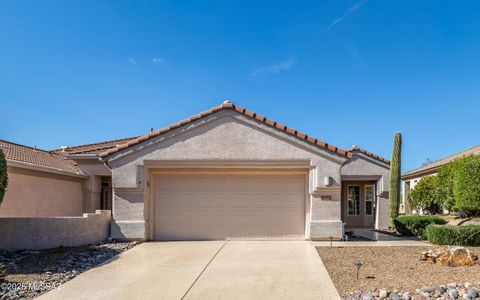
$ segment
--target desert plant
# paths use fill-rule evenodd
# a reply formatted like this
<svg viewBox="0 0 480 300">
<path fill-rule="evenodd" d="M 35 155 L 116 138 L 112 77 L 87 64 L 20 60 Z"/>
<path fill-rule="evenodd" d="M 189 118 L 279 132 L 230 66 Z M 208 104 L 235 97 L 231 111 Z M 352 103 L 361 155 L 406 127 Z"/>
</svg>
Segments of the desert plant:
<svg viewBox="0 0 480 300">
<path fill-rule="evenodd" d="M 0 149 L 0 205 L 2 203 L 7 188 L 8 182 L 7 164 L 4 152 Z"/>
<path fill-rule="evenodd" d="M 437 224 L 442 225 L 448 222 L 437 216 L 423 216 L 413 215 L 411 216 L 400 216 L 394 219 L 394 224 L 395 228 L 400 235 L 411 236 L 416 236 L 423 237 L 424 231 L 426 227 L 432 224 Z"/>
<path fill-rule="evenodd" d="M 436 194 L 438 184 L 437 183 L 437 176 L 426 176 L 421 178 L 419 182 L 415 186 L 409 196 L 409 203 L 411 207 L 417 209 L 417 210 L 421 209 L 425 212 L 434 213 L 441 212 L 442 205 L 441 201 L 439 204 Z"/>
<path fill-rule="evenodd" d="M 400 191 L 401 169 L 401 150 L 402 140 L 401 133 L 397 132 L 395 135 L 393 144 L 392 155 L 390 165 L 389 191 L 389 197 L 390 219 L 390 223 L 393 227 L 393 220 L 397 217 L 399 213 L 400 199 Z"/>
<path fill-rule="evenodd" d="M 450 225 L 429 225 L 425 230 L 425 236 L 428 240 L 430 242 L 434 244 L 445 245 L 470 246 L 480 246 L 480 225 L 448 226 Z"/>
</svg>

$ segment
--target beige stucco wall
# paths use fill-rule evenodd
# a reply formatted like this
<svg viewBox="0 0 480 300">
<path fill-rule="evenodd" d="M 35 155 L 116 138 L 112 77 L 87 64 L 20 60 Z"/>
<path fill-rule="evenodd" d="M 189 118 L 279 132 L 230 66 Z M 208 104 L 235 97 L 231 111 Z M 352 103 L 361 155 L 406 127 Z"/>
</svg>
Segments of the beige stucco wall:
<svg viewBox="0 0 480 300">
<path fill-rule="evenodd" d="M 95 213 L 89 213 L 82 216 L 74 217 L 44 217 L 0 218 L 0 249 L 46 249 L 61 246 L 76 246 L 100 243 L 106 240 L 109 236 L 111 216 L 111 211 L 98 211 Z"/>
<path fill-rule="evenodd" d="M 261 123 L 247 118 L 232 111 L 222 111 L 156 138 L 111 157 L 109 164 L 112 169 L 114 196 L 114 223 L 111 234 L 115 238 L 147 238 L 152 234 L 148 231 L 153 220 L 148 203 L 150 192 L 147 185 L 150 163 L 155 167 L 169 166 L 180 167 L 177 163 L 192 162 L 202 162 L 202 167 L 210 167 L 214 164 L 224 163 L 224 167 L 261 167 L 267 164 L 274 167 L 284 164 L 290 164 L 298 168 L 299 164 L 309 169 L 309 203 L 312 207 L 306 232 L 307 237 L 311 231 L 324 233 L 329 236 L 341 237 L 342 233 L 340 214 L 340 166 L 347 159 L 310 145 Z M 325 187 L 324 176 L 330 176 L 334 179 L 331 187 Z M 325 194 L 332 195 L 332 201 L 321 201 L 319 197 Z M 322 229 L 322 223 L 327 223 L 327 229 Z M 126 233 L 135 234 L 128 237 Z M 134 231 L 131 227 L 138 227 Z"/>
<path fill-rule="evenodd" d="M 31 170 L 15 167 L 8 167 L 8 173 L 9 179 L 8 188 L 3 201 L 0 207 L 0 217 L 25 217 L 48 216 L 81 216 L 83 212 L 83 186 L 85 179 Z"/>
<path fill-rule="evenodd" d="M 211 167 L 233 168 L 238 167 L 258 168 L 267 167 L 304 167 L 309 169 L 308 201 L 311 209 L 307 219 L 306 238 L 338 238 L 342 237 L 341 206 L 341 167 L 348 159 L 309 144 L 260 122 L 251 119 L 230 110 L 224 110 L 216 113 L 114 154 L 108 158 L 108 163 L 112 170 L 112 182 L 114 191 L 112 233 L 112 238 L 143 239 L 151 238 L 152 234 L 150 230 L 153 219 L 150 197 L 149 173 L 152 168 Z M 332 185 L 325 186 L 324 176 L 332 177 Z M 323 196 L 329 196 L 329 200 L 321 200 Z"/>
</svg>

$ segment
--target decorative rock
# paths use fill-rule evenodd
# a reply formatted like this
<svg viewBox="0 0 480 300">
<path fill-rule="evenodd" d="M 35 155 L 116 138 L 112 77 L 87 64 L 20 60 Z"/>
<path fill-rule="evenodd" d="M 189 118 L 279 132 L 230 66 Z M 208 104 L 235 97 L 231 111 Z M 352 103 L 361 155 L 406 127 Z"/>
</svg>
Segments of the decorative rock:
<svg viewBox="0 0 480 300">
<path fill-rule="evenodd" d="M 457 299 L 458 297 L 458 291 L 456 289 L 452 288 L 451 287 L 448 291 L 448 295 L 450 298 L 451 299 Z"/>
<path fill-rule="evenodd" d="M 94 245 L 76 248 L 72 251 L 66 253 L 64 260 L 58 260 L 55 264 L 43 269 L 39 276 L 38 280 L 46 284 L 56 284 L 63 283 L 73 278 L 83 272 L 114 257 L 118 254 L 134 247 L 137 243 L 129 242 L 111 242 L 103 244 Z M 39 253 L 43 251 L 14 251 L 0 250 L 0 262 L 6 265 L 8 271 L 18 270 L 17 263 L 21 260 Z M 0 299 L 31 299 L 39 296 L 49 290 L 45 289 L 15 289 L 7 292 L 0 290 Z"/>
<path fill-rule="evenodd" d="M 372 295 L 367 293 L 368 294 L 364 294 L 361 299 L 364 300 L 374 300 L 374 297 Z"/>
<path fill-rule="evenodd" d="M 391 300 L 402 300 L 402 299 L 397 293 L 393 292 L 392 292 L 389 297 L 390 297 Z"/>
<path fill-rule="evenodd" d="M 409 292 L 407 292 L 402 295 L 402 300 L 411 300 L 412 298 Z"/>
<path fill-rule="evenodd" d="M 428 300 L 428 298 L 424 297 L 426 296 L 420 295 L 416 295 L 414 299 L 415 300 Z"/>
<path fill-rule="evenodd" d="M 387 290 L 386 289 L 383 289 L 379 290 L 379 299 L 382 300 L 387 298 L 388 296 Z"/>
<path fill-rule="evenodd" d="M 436 263 L 443 265 L 447 265 L 452 267 L 461 266 L 470 266 L 474 265 L 478 261 L 478 257 L 474 254 L 464 247 L 449 247 L 446 252 L 438 256 Z"/>
<path fill-rule="evenodd" d="M 480 296 L 479 295 L 479 294 L 477 290 L 473 288 L 469 288 L 466 295 L 468 296 L 468 299 L 474 299 Z"/>
<path fill-rule="evenodd" d="M 431 293 L 435 291 L 436 289 L 436 287 L 434 286 L 424 286 L 426 287 L 422 287 L 421 290 L 423 292 Z"/>
</svg>

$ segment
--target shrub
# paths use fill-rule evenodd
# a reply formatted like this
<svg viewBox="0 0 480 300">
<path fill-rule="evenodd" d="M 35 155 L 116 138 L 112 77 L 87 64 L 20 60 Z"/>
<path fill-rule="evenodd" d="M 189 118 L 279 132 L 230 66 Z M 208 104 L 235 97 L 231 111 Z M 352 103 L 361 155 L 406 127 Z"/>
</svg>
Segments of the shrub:
<svg viewBox="0 0 480 300">
<path fill-rule="evenodd" d="M 435 194 L 436 202 L 439 203 L 450 212 L 454 209 L 455 204 L 453 191 L 454 183 L 454 164 L 450 163 L 440 168 L 437 174 L 437 185 Z"/>
<path fill-rule="evenodd" d="M 455 161 L 453 163 L 454 172 L 453 173 L 454 178 L 453 191 L 453 196 L 455 200 L 455 209 L 458 210 L 463 211 L 470 215 L 476 214 L 480 212 L 480 156 L 475 155 L 471 155 Z"/>
<path fill-rule="evenodd" d="M 400 216 L 394 219 L 394 224 L 395 228 L 400 235 L 411 236 L 418 236 L 423 237 L 424 231 L 427 226 L 433 224 L 437 224 L 442 225 L 448 222 L 437 216 L 418 216 Z"/>
<path fill-rule="evenodd" d="M 419 182 L 415 186 L 409 197 L 409 202 L 411 207 L 417 209 L 421 209 L 428 212 L 432 213 L 436 213 L 441 211 L 441 203 L 438 202 L 438 198 L 436 197 L 437 181 L 437 176 L 426 176 L 421 178 Z"/>
<path fill-rule="evenodd" d="M 3 200 L 5 192 L 7 188 L 8 183 L 8 179 L 7 164 L 5 156 L 2 150 L 0 148 L 0 205 Z"/>
<path fill-rule="evenodd" d="M 470 246 L 480 246 L 480 225 L 449 226 L 447 225 L 429 225 L 425 230 L 425 236 L 428 240 L 430 242 L 434 244 L 445 245 Z"/>
</svg>

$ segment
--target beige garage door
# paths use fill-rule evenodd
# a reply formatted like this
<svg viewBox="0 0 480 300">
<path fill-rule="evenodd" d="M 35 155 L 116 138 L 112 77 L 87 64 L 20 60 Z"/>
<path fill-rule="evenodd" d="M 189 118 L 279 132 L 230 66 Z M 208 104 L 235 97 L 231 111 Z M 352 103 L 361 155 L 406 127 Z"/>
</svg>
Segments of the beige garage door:
<svg viewBox="0 0 480 300">
<path fill-rule="evenodd" d="M 155 240 L 221 240 L 231 238 L 304 238 L 305 218 L 305 175 L 301 174 L 286 175 L 268 174 L 263 175 L 249 174 L 175 174 L 157 174 L 155 180 Z"/>
</svg>

